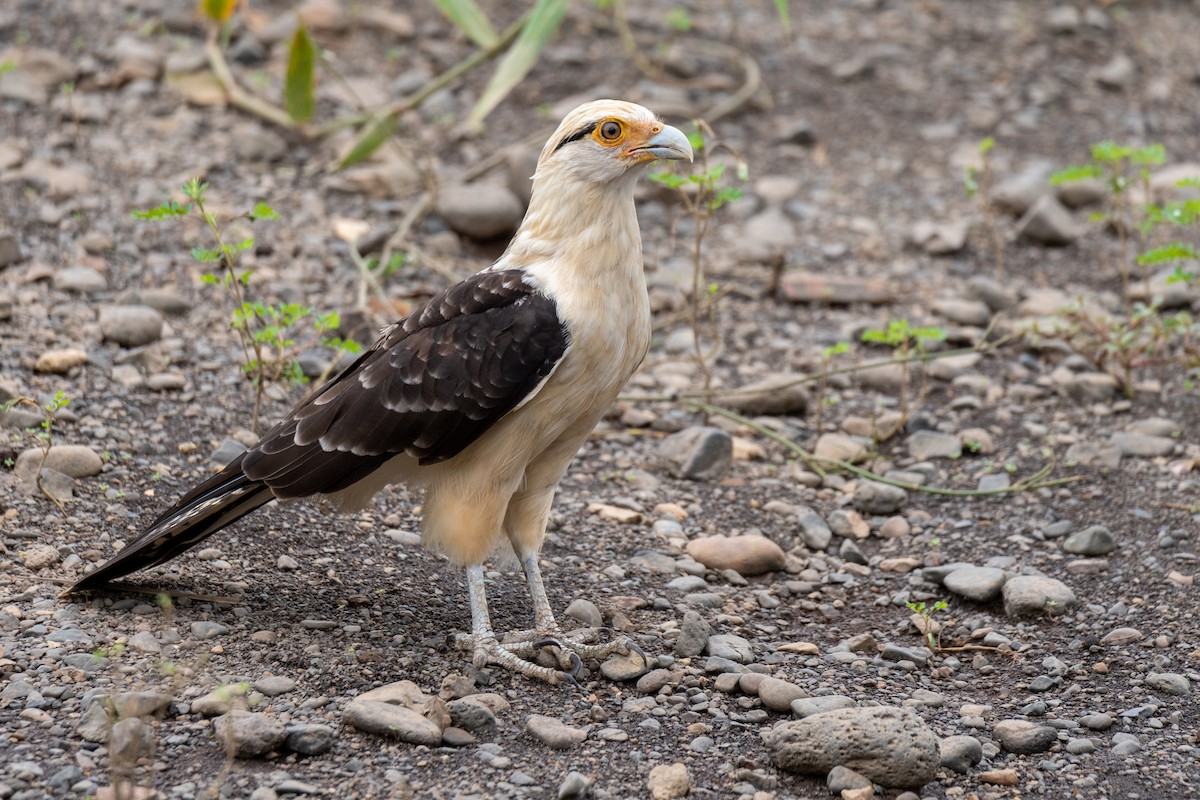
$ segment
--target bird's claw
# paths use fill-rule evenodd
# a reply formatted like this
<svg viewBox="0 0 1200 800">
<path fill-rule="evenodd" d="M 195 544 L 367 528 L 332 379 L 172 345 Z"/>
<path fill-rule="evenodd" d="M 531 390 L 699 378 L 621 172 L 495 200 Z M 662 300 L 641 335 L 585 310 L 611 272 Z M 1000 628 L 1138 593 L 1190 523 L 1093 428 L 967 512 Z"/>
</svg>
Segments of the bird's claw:
<svg viewBox="0 0 1200 800">
<path fill-rule="evenodd" d="M 463 637 L 473 645 L 473 663 L 479 668 L 495 664 L 527 676 L 554 684 L 569 683 L 579 686 L 578 678 L 582 671 L 584 658 L 604 659 L 611 655 L 635 652 L 645 661 L 649 661 L 646 654 L 626 636 L 601 644 L 590 644 L 566 635 L 547 635 L 522 630 L 516 639 L 500 642 L 493 636 L 483 638 Z M 538 652 L 549 648 L 558 668 L 536 663 Z"/>
</svg>

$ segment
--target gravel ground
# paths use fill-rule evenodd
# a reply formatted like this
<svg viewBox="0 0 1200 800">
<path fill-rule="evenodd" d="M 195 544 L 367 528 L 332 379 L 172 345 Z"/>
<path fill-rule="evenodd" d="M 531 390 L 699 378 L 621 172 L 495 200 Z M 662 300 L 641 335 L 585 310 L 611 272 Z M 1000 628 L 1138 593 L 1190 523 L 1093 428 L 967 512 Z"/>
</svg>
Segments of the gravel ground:
<svg viewBox="0 0 1200 800">
<path fill-rule="evenodd" d="M 540 64 L 476 134 L 455 132 L 487 79 L 474 73 L 404 119 L 401 148 L 344 173 L 333 168 L 351 138 L 303 139 L 230 107 L 204 105 L 202 30 L 183 3 L 6 0 L 0 17 L 0 397 L 69 395 L 56 420 L 47 487 L 66 501 L 63 514 L 32 485 L 28 408 L 7 412 L 0 497 L 0 798 L 158 797 L 673 798 L 1194 798 L 1200 790 L 1196 565 L 1200 399 L 1177 358 L 1138 368 L 1128 391 L 1060 339 L 1019 336 L 1022 325 L 1061 326 L 1065 302 L 1123 314 L 1117 239 L 1055 201 L 1047 170 L 1080 161 L 1100 139 L 1164 144 L 1171 165 L 1200 173 L 1195 4 L 1072 4 L 879 1 L 792 5 L 796 32 L 784 36 L 768 3 L 690 3 L 686 33 L 668 23 L 674 3 L 638 4 L 632 22 L 643 53 L 665 65 L 657 80 L 640 72 L 595 4 L 577 4 Z M 904 371 L 896 365 L 725 398 L 741 419 L 703 414 L 677 398 L 702 387 L 686 308 L 693 220 L 669 191 L 643 186 L 640 211 L 658 332 L 648 360 L 564 480 L 542 557 L 553 604 L 568 627 L 600 627 L 630 636 L 649 655 L 587 664 L 578 690 L 472 668 L 453 636 L 470 628 L 464 575 L 419 548 L 419 499 L 396 486 L 354 517 L 307 502 L 267 508 L 117 593 L 60 600 L 61 587 L 109 556 L 182 492 L 250 441 L 251 398 L 223 304 L 187 251 L 206 242 L 199 225 L 133 221 L 195 174 L 207 179 L 211 209 L 231 215 L 266 199 L 283 219 L 255 225 L 256 246 L 243 255 L 266 299 L 342 311 L 349 333 L 369 338 L 345 231 L 362 228 L 377 247 L 408 215 L 431 177 L 440 198 L 400 244 L 410 260 L 385 282 L 390 318 L 497 255 L 518 214 L 531 148 L 580 97 L 611 94 L 648 104 L 675 122 L 708 111 L 741 85 L 731 51 L 756 58 L 765 88 L 713 125 L 750 167 L 745 197 L 720 210 L 705 253 L 708 277 L 719 286 L 711 385 L 724 391 L 823 370 L 822 349 L 853 341 L 833 366 L 887 359 L 890 350 L 857 342 L 892 318 L 944 329 L 948 348 L 1004 340 L 999 346 Z M 303 12 L 346 82 L 322 79 L 319 119 L 407 94 L 471 51 L 427 3 L 375 12 L 334 0 L 309 0 Z M 289 3 L 256 3 L 229 56 L 242 84 L 276 94 L 284 68 Z M 903 482 L 971 490 L 1020 486 L 1048 464 L 1053 484 L 979 497 L 904 490 L 850 473 L 817 474 L 778 441 L 783 438 Z M 490 596 L 497 631 L 530 624 L 522 579 L 498 563 Z M 994 135 L 995 211 L 964 197 L 963 173 L 985 136 Z M 265 401 L 264 420 L 278 419 L 301 389 L 279 389 Z M 1087 185 L 1058 197 L 1072 208 L 1101 198 Z M 318 375 L 336 356 L 313 347 L 304 366 Z M 519 4 L 486 4 L 496 19 L 515 19 Z M 1195 291 L 1175 285 L 1172 303 L 1197 307 Z M 1001 266 L 987 229 L 992 219 L 1003 244 Z M 919 602 L 941 633 L 924 637 Z M 453 189 L 490 162 L 465 196 Z"/>
</svg>

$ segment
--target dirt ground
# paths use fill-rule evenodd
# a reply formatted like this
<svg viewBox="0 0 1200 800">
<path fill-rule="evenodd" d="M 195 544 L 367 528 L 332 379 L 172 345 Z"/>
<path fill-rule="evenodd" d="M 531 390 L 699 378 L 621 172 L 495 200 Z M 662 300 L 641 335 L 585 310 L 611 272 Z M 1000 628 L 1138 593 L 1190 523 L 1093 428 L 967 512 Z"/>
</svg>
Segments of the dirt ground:
<svg viewBox="0 0 1200 800">
<path fill-rule="evenodd" d="M 1074 210 L 1075 241 L 1056 248 L 1019 236 L 1017 220 L 966 196 L 963 175 L 988 135 L 997 184 L 1085 160 L 1093 142 L 1162 143 L 1170 165 L 1200 162 L 1200 8 L 1190 2 L 1076 3 L 859 0 L 792 4 L 789 36 L 767 0 L 629 3 L 638 59 L 625 50 L 605 3 L 576 2 L 540 63 L 475 133 L 457 127 L 487 83 L 487 66 L 437 93 L 400 123 L 400 149 L 345 173 L 335 167 L 351 136 L 306 137 L 229 106 L 200 104 L 212 94 L 180 76 L 202 71 L 204 31 L 188 3 L 0 0 L 0 242 L 15 241 L 20 258 L 0 259 L 0 389 L 45 400 L 60 391 L 71 399 L 54 424 L 55 443 L 87 446 L 102 471 L 74 481 L 64 514 L 10 471 L 0 481 L 0 800 L 113 795 L 115 742 L 81 734 L 93 695 L 157 691 L 169 697 L 132 747 L 134 797 L 326 796 L 448 798 L 570 797 L 631 798 L 678 795 L 649 777 L 657 765 L 684 764 L 693 798 L 831 797 L 823 778 L 776 767 L 761 734 L 792 715 L 764 709 L 762 697 L 720 684 L 721 663 L 675 653 L 686 611 L 749 643 L 748 668 L 786 679 L 808 695 L 914 709 L 938 738 L 974 736 L 983 758 L 962 772 L 945 766 L 914 795 L 923 798 L 1192 798 L 1200 791 L 1196 566 L 1200 398 L 1178 358 L 1140 368 L 1128 397 L 1064 343 L 1020 336 L 1020 325 L 1053 315 L 1064 299 L 1122 312 L 1118 239 Z M 688 350 L 692 221 L 675 195 L 648 182 L 638 193 L 646 262 L 656 308 L 656 341 L 628 393 L 578 456 L 557 500 L 542 560 L 555 611 L 583 598 L 670 674 L 661 690 L 606 677 L 588 663 L 579 688 L 549 687 L 495 669 L 476 673 L 452 639 L 471 626 L 463 573 L 414 544 L 421 499 L 396 486 L 365 512 L 343 517 L 314 502 L 267 507 L 165 567 L 132 578 L 147 590 L 59 600 L 60 588 L 109 556 L 214 466 L 214 453 L 249 441 L 251 399 L 223 301 L 188 252 L 207 241 L 200 225 L 138 222 L 130 211 L 159 204 L 192 175 L 208 181 L 210 208 L 231 215 L 266 200 L 283 219 L 254 225 L 257 245 L 243 256 L 265 300 L 304 303 L 362 320 L 358 274 L 342 237 L 347 220 L 366 224 L 377 243 L 404 224 L 427 190 L 472 178 L 488 185 L 520 184 L 528 154 L 578 100 L 614 95 L 648 105 L 677 125 L 721 107 L 747 85 L 746 58 L 761 70 L 760 84 L 710 125 L 749 167 L 744 197 L 717 211 L 705 252 L 706 279 L 718 287 L 712 385 L 723 389 L 823 369 L 822 349 L 849 341 L 835 367 L 889 357 L 859 337 L 895 318 L 945 329 L 952 347 L 1004 340 L 971 360 L 910 377 L 902 400 L 896 371 L 852 372 L 810 386 L 807 409 L 737 423 L 664 398 L 703 388 Z M 321 72 L 317 124 L 409 93 L 471 53 L 471 44 L 428 4 L 323 2 L 307 3 L 306 16 L 341 77 Z M 895 510 L 862 514 L 867 536 L 840 533 L 864 481 L 852 474 L 815 475 L 776 440 L 783 436 L 811 451 L 823 433 L 857 434 L 902 410 L 907 429 L 871 447 L 863 466 L 963 490 L 1002 474 L 1017 482 L 1049 464 L 1060 484 L 986 497 L 909 491 Z M 342 716 L 355 695 L 406 679 L 429 695 L 462 696 L 473 681 L 501 698 L 497 727 L 456 746 L 415 745 L 354 729 Z M 393 309 L 405 310 L 500 254 L 505 236 L 479 242 L 428 208 L 397 245 L 410 259 L 383 282 Z M 197 703 L 217 688 L 247 683 L 253 710 L 288 726 L 326 726 L 332 741 L 314 756 L 277 746 L 261 756 L 231 759 Z M 1078 601 L 1026 618 L 940 587 L 926 568 L 957 562 L 1063 581 Z M 254 1 L 228 52 L 237 80 L 266 97 L 279 97 L 291 3 Z M 667 434 L 705 423 L 735 436 L 738 456 L 720 478 L 675 478 L 659 454 Z M 699 567 L 685 552 L 689 540 L 762 533 L 788 554 L 784 568 L 745 578 Z M 774 284 L 778 265 L 791 272 L 881 293 L 875 302 L 790 302 Z M 106 333 L 105 308 L 156 305 L 166 326 L 148 342 L 124 347 Z M 527 627 L 530 615 L 521 577 L 500 563 L 489 592 L 497 630 Z M 973 222 L 965 247 L 940 256 L 911 241 L 915 225 Z M 1055 729 L 1051 742 L 1031 753 L 1015 753 L 996 726 L 1014 719 Z M 527 718 L 540 713 L 587 734 L 581 744 L 554 750 L 527 731 Z M 929 653 L 905 603 L 940 601 L 941 648 Z M 979 452 L 920 458 L 913 437 L 922 431 L 959 436 Z M 1065 534 L 1105 525 L 1114 546 L 1088 553 L 1065 549 Z M 960 309 L 991 291 L 1016 304 L 975 323 Z M 835 529 L 831 543 L 813 549 L 801 519 L 811 510 Z M 6 459 L 30 446 L 16 416 L 6 417 Z M 38 360 L 75 347 L 87 359 L 53 372 Z M 263 419 L 279 419 L 303 388 L 269 397 Z M 499 28 L 523 5 L 483 3 Z M 276 694 L 257 687 L 269 675 L 293 682 Z M 176 595 L 169 613 L 151 602 L 157 589 Z M 987 231 L 989 218 L 1003 243 L 1002 269 Z M 1120 461 L 1079 457 L 1092 444 Z M 310 350 L 315 372 L 334 356 Z M 878 797 L 904 793 L 876 780 Z"/>
</svg>

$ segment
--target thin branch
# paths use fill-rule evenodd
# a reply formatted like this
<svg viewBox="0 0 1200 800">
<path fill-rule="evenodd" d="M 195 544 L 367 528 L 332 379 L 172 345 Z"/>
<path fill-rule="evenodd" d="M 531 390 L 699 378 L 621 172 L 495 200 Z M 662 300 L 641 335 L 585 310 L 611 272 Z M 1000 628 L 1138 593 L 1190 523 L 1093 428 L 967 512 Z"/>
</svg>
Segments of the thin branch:
<svg viewBox="0 0 1200 800">
<path fill-rule="evenodd" d="M 242 89 L 234 78 L 215 35 L 210 34 L 205 46 L 205 51 L 212 72 L 224 89 L 230 104 L 244 111 L 255 114 L 285 129 L 296 129 L 296 124 L 286 111 Z"/>
</svg>

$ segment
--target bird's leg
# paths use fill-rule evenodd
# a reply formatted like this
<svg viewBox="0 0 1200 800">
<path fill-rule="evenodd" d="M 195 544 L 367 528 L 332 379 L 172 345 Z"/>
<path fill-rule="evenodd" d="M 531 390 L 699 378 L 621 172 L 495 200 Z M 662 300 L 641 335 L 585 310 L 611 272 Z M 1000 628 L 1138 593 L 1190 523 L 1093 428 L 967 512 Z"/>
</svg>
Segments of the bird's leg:
<svg viewBox="0 0 1200 800">
<path fill-rule="evenodd" d="M 468 587 L 472 619 L 472 631 L 471 640 L 473 651 L 472 661 L 476 668 L 481 669 L 492 663 L 533 678 L 556 684 L 575 679 L 573 674 L 534 664 L 521 658 L 508 647 L 500 645 L 492 628 L 487 605 L 486 590 L 482 565 L 476 564 L 467 569 Z"/>
<path fill-rule="evenodd" d="M 589 644 L 579 636 L 564 635 L 553 614 L 541 574 L 536 553 L 529 553 L 521 559 L 533 605 L 535 628 L 531 631 L 519 631 L 508 635 L 499 647 L 531 659 L 542 646 L 553 646 L 560 666 L 565 670 L 575 671 L 580 658 L 606 658 L 614 653 L 627 654 L 632 649 L 641 652 L 628 638 L 623 636 L 602 644 Z"/>
</svg>

